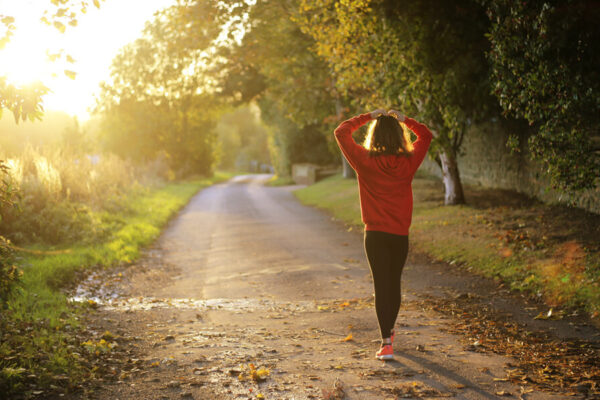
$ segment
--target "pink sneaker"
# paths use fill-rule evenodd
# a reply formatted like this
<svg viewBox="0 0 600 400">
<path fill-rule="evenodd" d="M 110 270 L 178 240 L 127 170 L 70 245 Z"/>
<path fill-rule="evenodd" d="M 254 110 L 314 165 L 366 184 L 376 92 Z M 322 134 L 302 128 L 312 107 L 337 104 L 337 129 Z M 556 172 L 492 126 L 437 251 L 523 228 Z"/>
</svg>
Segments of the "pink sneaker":
<svg viewBox="0 0 600 400">
<path fill-rule="evenodd" d="M 376 354 L 376 358 L 380 360 L 392 360 L 393 358 L 393 349 L 391 344 L 385 344 L 387 345 L 382 345 L 382 346 Z"/>
</svg>

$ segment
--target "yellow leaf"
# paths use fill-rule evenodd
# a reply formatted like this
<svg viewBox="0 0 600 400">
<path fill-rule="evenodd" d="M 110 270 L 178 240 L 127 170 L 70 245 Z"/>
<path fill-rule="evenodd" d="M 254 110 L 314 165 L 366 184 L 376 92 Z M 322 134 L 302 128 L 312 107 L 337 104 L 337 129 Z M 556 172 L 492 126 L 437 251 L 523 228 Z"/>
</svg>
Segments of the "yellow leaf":
<svg viewBox="0 0 600 400">
<path fill-rule="evenodd" d="M 100 8 L 100 4 L 99 0 L 93 0 L 93 3 L 96 8 Z"/>
<path fill-rule="evenodd" d="M 54 21 L 53 23 L 54 27 L 62 33 L 64 33 L 66 28 L 66 26 L 62 23 L 58 21 Z"/>
<path fill-rule="evenodd" d="M 69 70 L 64 70 L 64 74 L 69 78 L 73 80 L 76 78 L 76 72 Z"/>
<path fill-rule="evenodd" d="M 263 367 L 261 367 L 256 371 L 255 376 L 256 374 L 256 379 L 254 380 L 264 380 L 270 375 L 270 371 L 267 369 Z"/>
<path fill-rule="evenodd" d="M 345 342 L 352 341 L 353 339 L 352 333 L 350 333 L 347 337 L 342 340 Z"/>
</svg>

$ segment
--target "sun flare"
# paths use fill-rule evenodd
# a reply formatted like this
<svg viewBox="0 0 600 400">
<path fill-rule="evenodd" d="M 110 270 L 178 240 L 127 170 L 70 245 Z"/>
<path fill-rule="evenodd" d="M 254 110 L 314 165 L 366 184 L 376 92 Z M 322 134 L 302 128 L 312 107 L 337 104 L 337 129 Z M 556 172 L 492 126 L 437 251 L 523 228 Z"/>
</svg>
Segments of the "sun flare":
<svg viewBox="0 0 600 400">
<path fill-rule="evenodd" d="M 50 2 L 21 1 L 2 2 L 2 14 L 13 16 L 15 20 L 16 30 L 9 43 L 0 52 L 0 76 L 7 78 L 8 82 L 20 86 L 40 81 L 51 90 L 43 99 L 43 105 L 46 110 L 64 111 L 83 120 L 89 118 L 89 108 L 95 104 L 94 97 L 100 82 L 109 78 L 110 64 L 120 48 L 140 36 L 145 23 L 158 10 L 174 4 L 176 0 L 147 0 L 143 2 L 126 2 L 110 0 L 103 2 L 99 10 L 90 10 L 78 17 L 78 27 L 69 27 L 63 34 L 39 21 L 44 9 L 49 7 Z M 59 54 L 54 61 L 49 56 Z M 70 71 L 76 72 L 74 76 L 70 76 Z"/>
</svg>

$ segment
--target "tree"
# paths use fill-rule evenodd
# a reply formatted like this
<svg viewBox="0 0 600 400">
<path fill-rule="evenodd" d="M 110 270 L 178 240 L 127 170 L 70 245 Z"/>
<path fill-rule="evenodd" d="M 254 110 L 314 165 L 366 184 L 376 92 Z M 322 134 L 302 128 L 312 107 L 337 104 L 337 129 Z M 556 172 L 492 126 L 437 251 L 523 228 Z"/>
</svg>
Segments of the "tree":
<svg viewBox="0 0 600 400">
<path fill-rule="evenodd" d="M 298 26 L 291 18 L 298 5 L 298 1 L 276 1 L 260 0 L 252 5 L 240 0 L 231 0 L 224 11 L 233 19 L 241 15 L 246 19 L 239 19 L 239 31 L 244 33 L 239 43 L 222 49 L 219 55 L 224 59 L 221 94 L 236 102 L 258 101 L 263 120 L 272 126 L 270 145 L 277 174 L 289 175 L 292 162 L 302 162 L 329 163 L 333 161 L 334 146 L 332 133 L 337 119 L 331 117 L 336 115 L 336 93 L 327 64 L 313 51 L 314 40 L 300 30 Z"/>
<path fill-rule="evenodd" d="M 230 169 L 238 168 L 249 169 L 252 162 L 259 164 L 269 164 L 270 161 L 267 143 L 267 128 L 261 123 L 258 109 L 256 105 L 251 106 L 242 106 L 222 116 L 217 126 L 216 130 L 218 134 L 220 159 L 220 167 Z"/>
<path fill-rule="evenodd" d="M 552 186 L 560 190 L 573 193 L 577 191 L 597 187 L 600 175 L 600 31 L 597 24 L 600 19 L 600 8 L 597 2 L 578 0 L 530 0 L 517 2 L 508 0 L 483 0 L 491 25 L 489 37 L 492 47 L 487 55 L 492 67 L 493 91 L 507 115 L 526 119 L 533 128 L 534 133 L 529 137 L 529 148 L 534 158 L 542 162 L 549 174 Z M 516 148 L 519 142 L 513 137 L 512 143 Z"/>
<path fill-rule="evenodd" d="M 472 0 L 449 1 L 441 0 L 401 1 L 379 0 L 325 1 L 301 0 L 298 19 L 303 31 L 314 37 L 318 53 L 327 60 L 333 71 L 337 88 L 363 109 L 379 108 L 386 105 L 398 107 L 406 113 L 426 122 L 435 134 L 431 152 L 441 168 L 445 187 L 445 204 L 456 204 L 465 202 L 457 162 L 457 157 L 468 126 L 478 120 L 486 118 L 494 109 L 494 102 L 489 93 L 488 70 L 484 55 L 488 45 L 484 37 L 489 25 L 481 6 Z"/>
<path fill-rule="evenodd" d="M 216 136 L 214 131 L 219 107 L 213 94 L 214 89 L 205 72 L 211 63 L 207 50 L 220 33 L 220 27 L 214 25 L 215 9 L 210 2 L 195 3 L 191 6 L 182 2 L 178 5 L 165 10 L 146 26 L 143 37 L 125 47 L 113 61 L 111 74 L 112 82 L 103 84 L 96 111 L 104 117 L 103 140 L 107 147 L 121 155 L 140 161 L 146 161 L 161 155 L 166 157 L 174 172 L 184 175 L 192 173 L 210 174 L 215 161 Z"/>
</svg>

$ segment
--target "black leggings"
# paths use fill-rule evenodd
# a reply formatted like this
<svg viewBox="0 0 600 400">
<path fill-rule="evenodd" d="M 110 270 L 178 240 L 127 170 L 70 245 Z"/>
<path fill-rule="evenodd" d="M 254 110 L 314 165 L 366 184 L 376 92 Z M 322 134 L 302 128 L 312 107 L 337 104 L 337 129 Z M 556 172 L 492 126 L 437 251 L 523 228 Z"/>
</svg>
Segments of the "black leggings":
<svg viewBox="0 0 600 400">
<path fill-rule="evenodd" d="M 398 235 L 377 231 L 365 231 L 365 249 L 374 282 L 375 296 L 375 307 L 382 338 L 389 338 L 397 317 L 401 302 L 401 276 L 408 252 L 408 236 Z"/>
</svg>

